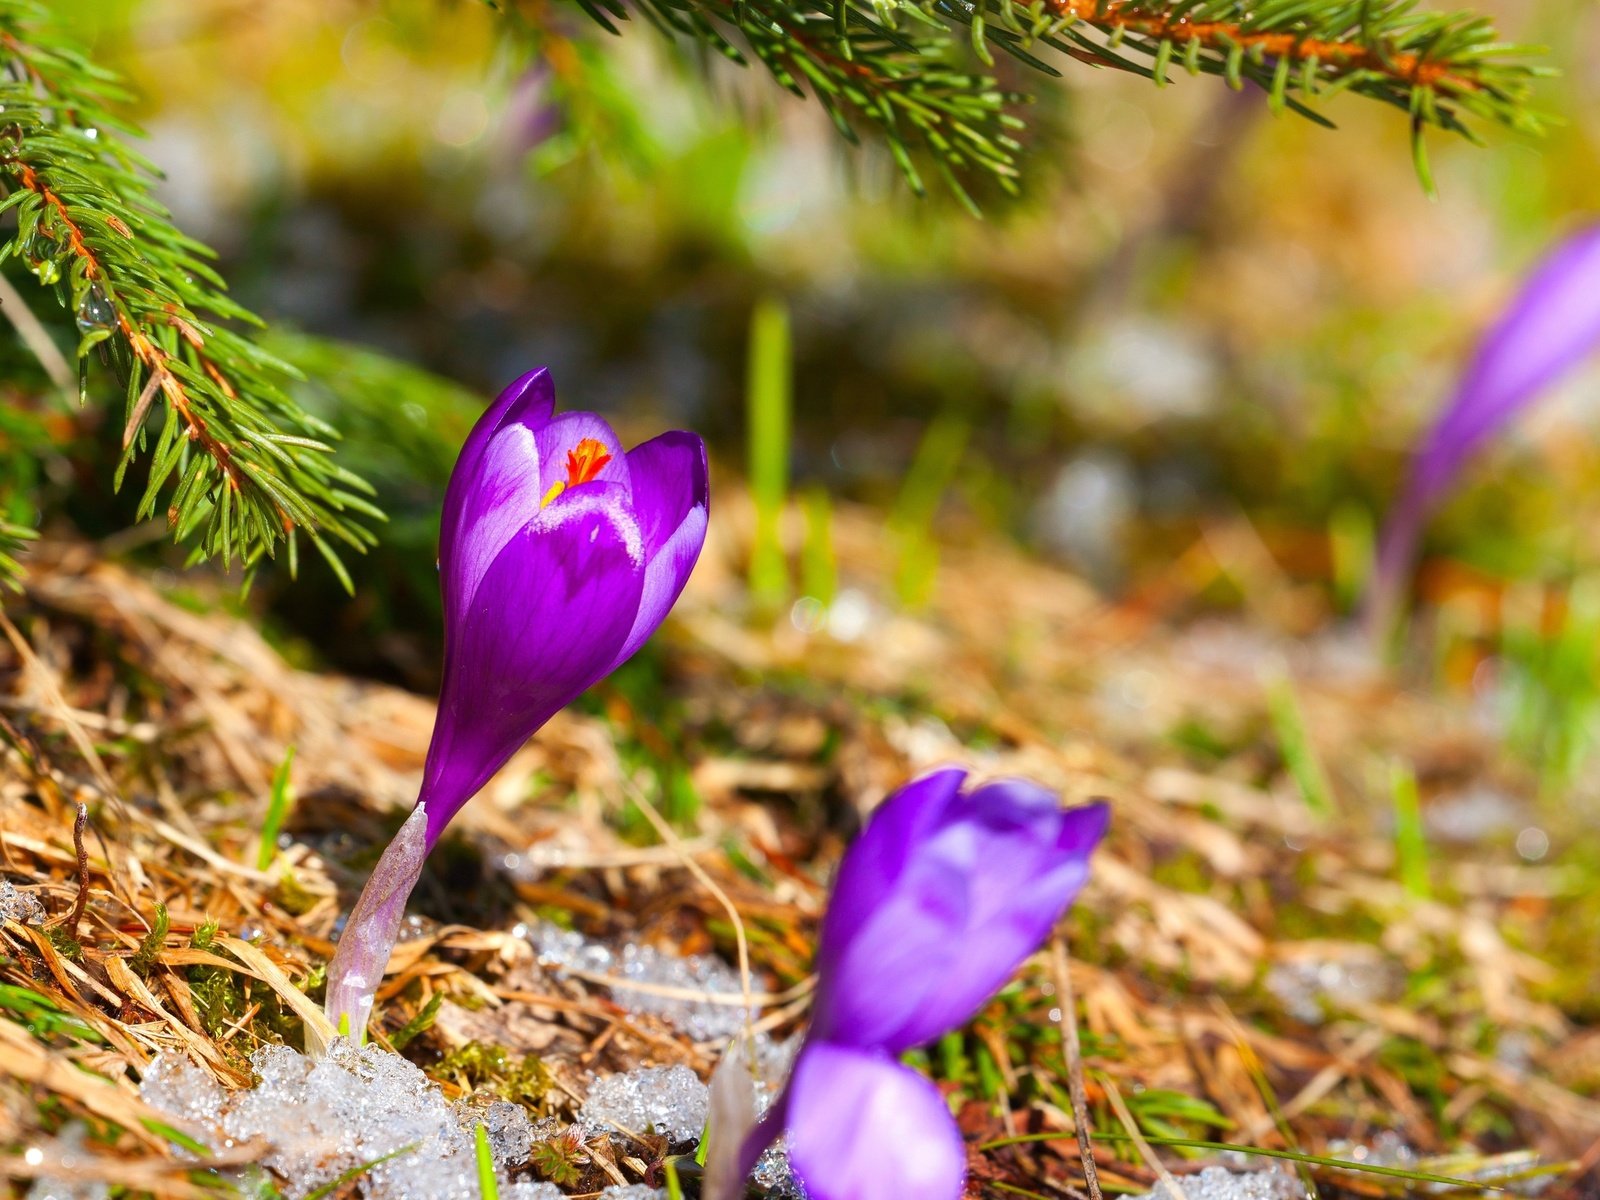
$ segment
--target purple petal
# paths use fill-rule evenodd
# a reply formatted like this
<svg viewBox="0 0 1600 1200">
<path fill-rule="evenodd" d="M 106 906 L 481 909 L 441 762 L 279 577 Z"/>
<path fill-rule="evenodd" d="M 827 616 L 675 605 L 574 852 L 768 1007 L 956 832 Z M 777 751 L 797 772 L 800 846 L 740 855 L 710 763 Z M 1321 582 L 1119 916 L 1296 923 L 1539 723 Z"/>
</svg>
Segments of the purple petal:
<svg viewBox="0 0 1600 1200">
<path fill-rule="evenodd" d="M 634 484 L 632 497 L 648 558 L 660 551 L 695 508 L 705 509 L 708 504 L 708 467 L 704 442 L 697 435 L 682 431 L 670 431 L 638 445 L 626 455 Z"/>
<path fill-rule="evenodd" d="M 1089 856 L 1105 831 L 1109 812 L 1103 803 L 1065 811 L 1051 792 L 1023 781 L 996 782 L 949 800 L 947 772 L 923 781 L 918 791 L 935 820 L 909 812 L 900 796 L 885 806 L 895 837 L 902 839 L 904 862 L 897 869 L 870 826 L 860 840 L 870 852 L 859 867 L 848 853 L 818 949 L 820 977 L 813 1035 L 840 1043 L 898 1053 L 931 1040 L 967 1021 L 1044 939 L 1087 879 Z M 890 871 L 886 887 L 858 883 L 855 872 L 871 875 Z"/>
<path fill-rule="evenodd" d="M 608 671 L 635 621 L 645 576 L 640 535 L 621 486 L 596 482 L 567 492 L 545 507 L 505 545 L 484 576 L 469 605 L 461 610 L 448 656 L 438 715 L 421 793 L 428 805 L 430 847 L 454 814 L 534 731 Z"/>
<path fill-rule="evenodd" d="M 490 442 L 501 429 L 515 423 L 535 433 L 551 420 L 555 402 L 554 386 L 547 368 L 540 367 L 523 375 L 506 388 L 477 421 L 464 443 L 446 490 L 442 512 L 439 559 L 442 571 L 447 573 L 453 560 L 455 542 L 464 519 L 471 520 L 480 509 L 477 494 L 479 470 Z M 446 605 L 452 602 L 447 590 Z"/>
<path fill-rule="evenodd" d="M 918 1200 L 959 1200 L 965 1187 L 966 1147 L 942 1096 L 927 1079 L 882 1055 L 816 1041 L 807 1043 L 798 1060 L 788 1088 L 787 1131 L 789 1159 L 812 1200 L 883 1200 L 890 1197 L 914 1197 Z"/>
<path fill-rule="evenodd" d="M 563 119 L 563 108 L 552 93 L 553 74 L 546 60 L 536 60 L 520 77 L 506 103 L 502 119 L 502 136 L 509 149 L 518 154 L 529 152 L 559 132 Z"/>
<path fill-rule="evenodd" d="M 359 1044 L 363 1040 L 374 997 L 395 944 L 408 897 L 416 885 L 430 844 L 427 834 L 429 815 L 420 802 L 385 850 L 369 878 L 337 944 L 335 954 L 328 967 L 325 1010 L 336 1030 L 347 1020 L 348 1035 Z M 307 1047 L 315 1056 L 322 1047 Z"/>
<path fill-rule="evenodd" d="M 876 810 L 841 862 L 832 889 L 832 896 L 823 921 L 820 940 L 824 948 L 845 946 L 895 890 L 915 848 L 921 845 L 956 800 L 968 773 L 960 767 L 943 767 L 918 777 L 892 793 Z"/>
<path fill-rule="evenodd" d="M 1445 489 L 1463 459 L 1518 411 L 1600 346 L 1600 225 L 1568 239 L 1537 267 L 1509 308 L 1483 340 L 1452 403 L 1427 438 L 1416 470 L 1423 502 L 1431 502 Z"/>
<path fill-rule="evenodd" d="M 546 504 L 570 491 L 567 458 L 585 439 L 601 443 L 611 458 L 591 478 L 629 490 L 629 471 L 619 441 L 607 422 L 592 413 L 574 412 L 552 417 L 546 398 L 553 404 L 553 391 L 530 386 L 508 403 L 503 395 L 470 436 L 456 467 L 446 499 L 446 524 L 441 525 L 441 581 L 447 614 L 456 614 L 468 606 L 484 574 L 514 533 L 532 521 Z M 535 384 L 549 384 L 547 371 L 523 377 Z M 493 422 L 499 423 L 487 436 L 479 437 L 480 429 Z M 530 395 L 537 401 L 531 410 L 525 402 Z M 532 424 L 518 418 L 530 415 Z M 562 488 L 552 496 L 553 485 Z"/>
<path fill-rule="evenodd" d="M 1566 240 L 1537 267 L 1508 308 L 1483 339 L 1454 396 L 1417 451 L 1407 483 L 1383 530 L 1372 594 L 1368 598 L 1368 620 L 1375 628 L 1384 629 L 1403 577 L 1409 568 L 1428 512 L 1449 489 L 1463 462 L 1512 418 L 1600 346 L 1600 226 L 1594 226 Z"/>
<path fill-rule="evenodd" d="M 449 611 L 458 613 L 469 607 L 480 583 L 511 539 L 539 515 L 543 491 L 536 433 L 514 422 L 497 432 L 483 447 L 478 457 L 470 514 L 462 519 L 455 530 L 452 552 L 447 564 L 441 566 L 441 586 Z"/>
<path fill-rule="evenodd" d="M 655 631 L 682 592 L 704 545 L 708 514 L 708 470 L 704 443 L 698 436 L 675 430 L 641 444 L 628 454 L 634 512 L 638 520 L 647 561 L 645 581 L 638 615 L 614 666 L 629 658 Z"/>
</svg>

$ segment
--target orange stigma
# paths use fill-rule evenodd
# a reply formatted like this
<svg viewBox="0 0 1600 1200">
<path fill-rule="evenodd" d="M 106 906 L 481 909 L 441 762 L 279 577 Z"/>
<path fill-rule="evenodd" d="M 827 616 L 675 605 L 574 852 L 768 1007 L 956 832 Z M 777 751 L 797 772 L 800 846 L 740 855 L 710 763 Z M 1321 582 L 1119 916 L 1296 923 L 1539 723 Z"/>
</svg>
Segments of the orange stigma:
<svg viewBox="0 0 1600 1200">
<path fill-rule="evenodd" d="M 566 465 L 568 477 L 566 481 L 556 481 L 542 497 L 541 508 L 552 502 L 567 489 L 594 480 L 602 469 L 613 457 L 603 443 L 595 439 L 585 438 L 580 441 L 575 448 L 568 452 Z"/>
<path fill-rule="evenodd" d="M 576 486 L 593 480 L 604 466 L 613 458 L 604 444 L 595 439 L 585 438 L 579 442 L 575 449 L 568 452 L 566 465 L 568 474 L 567 487 Z"/>
</svg>

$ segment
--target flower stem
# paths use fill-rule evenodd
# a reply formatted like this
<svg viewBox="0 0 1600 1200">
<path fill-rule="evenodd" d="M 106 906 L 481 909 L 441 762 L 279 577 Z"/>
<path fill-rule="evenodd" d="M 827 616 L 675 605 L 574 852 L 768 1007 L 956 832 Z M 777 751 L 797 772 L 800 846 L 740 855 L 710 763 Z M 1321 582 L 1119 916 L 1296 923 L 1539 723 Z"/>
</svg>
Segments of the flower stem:
<svg viewBox="0 0 1600 1200">
<path fill-rule="evenodd" d="M 325 1008 L 331 1024 L 359 1044 L 363 1044 L 375 994 L 396 941 L 406 902 L 419 877 L 428 850 L 426 808 L 420 801 L 379 859 L 344 928 L 328 970 Z M 326 1047 L 307 1045 L 314 1056 Z"/>
</svg>

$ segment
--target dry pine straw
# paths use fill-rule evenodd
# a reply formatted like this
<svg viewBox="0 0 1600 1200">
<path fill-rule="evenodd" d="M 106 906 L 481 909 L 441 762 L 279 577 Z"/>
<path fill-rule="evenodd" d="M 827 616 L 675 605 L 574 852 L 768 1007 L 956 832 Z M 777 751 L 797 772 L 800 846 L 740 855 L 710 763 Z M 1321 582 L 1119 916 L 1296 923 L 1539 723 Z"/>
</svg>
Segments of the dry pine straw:
<svg viewBox="0 0 1600 1200">
<path fill-rule="evenodd" d="M 726 497 L 703 564 L 656 652 L 664 682 L 654 696 L 606 686 L 596 714 L 559 716 L 459 819 L 462 843 L 437 855 L 417 902 L 450 922 L 420 920 L 380 994 L 381 1027 L 391 1035 L 439 994 L 439 1020 L 406 1048 L 450 1090 L 506 1083 L 481 1057 L 485 1045 L 539 1060 L 538 1085 L 518 1096 L 542 1114 L 570 1115 L 591 1073 L 680 1061 L 707 1072 L 717 1051 L 615 1005 L 601 982 L 541 972 L 513 926 L 551 916 L 592 934 L 734 956 L 721 903 L 680 868 L 687 852 L 741 912 L 774 1030 L 802 1028 L 810 953 L 828 870 L 864 811 L 908 774 L 947 759 L 1041 779 L 1071 799 L 1110 796 L 1115 828 L 1067 931 L 1091 1122 L 1115 1132 L 1123 1109 L 1146 1129 L 1319 1152 L 1333 1139 L 1393 1129 L 1427 1153 L 1474 1132 L 1489 1150 L 1529 1147 L 1555 1159 L 1581 1159 L 1600 1133 L 1595 1037 L 1545 996 L 1558 971 L 1539 956 L 1546 915 L 1565 902 L 1556 872 L 1442 855 L 1433 862 L 1436 900 L 1409 899 L 1396 882 L 1375 768 L 1402 752 L 1424 781 L 1521 780 L 1452 705 L 1409 694 L 1332 649 L 1310 654 L 1272 629 L 1307 627 L 1305 597 L 1276 572 L 1249 529 L 1214 529 L 1136 601 L 1109 606 L 1070 577 L 993 546 L 946 548 L 929 610 L 898 616 L 880 601 L 864 639 L 846 644 L 740 614 L 747 507 Z M 248 1052 L 317 1015 L 305 994 L 368 862 L 414 794 L 433 712 L 428 701 L 390 688 L 292 669 L 249 623 L 176 605 L 147 580 L 73 544 L 36 552 L 0 670 L 0 871 L 46 904 L 47 928 L 4 925 L 0 981 L 43 996 L 96 1035 L 28 1030 L 18 1009 L 0 1010 L 0 1146 L 17 1187 L 40 1169 L 21 1155 L 72 1116 L 88 1119 L 98 1155 L 73 1170 L 166 1195 L 196 1192 L 138 1101 L 134 1079 L 157 1052 L 181 1048 L 230 1087 L 248 1084 Z M 1010 1134 L 1061 1131 L 1061 1139 L 973 1152 L 973 1195 L 1077 1195 L 1083 1184 L 1059 1042 L 1050 956 L 1042 954 L 970 1030 L 929 1057 L 974 1145 Z M 1341 810 L 1329 820 L 1311 816 L 1274 754 L 1261 681 L 1287 664 Z M 1396 986 L 1337 1001 L 1323 1022 L 1294 1020 L 1261 984 L 1271 965 L 1296 962 L 1365 964 Z M 700 801 L 677 847 L 644 844 L 624 815 L 629 788 L 658 792 L 651 765 L 680 757 Z M 836 525 L 842 577 L 868 597 L 887 597 L 889 552 L 871 518 L 843 511 Z M 253 868 L 272 775 L 289 744 L 297 749 L 291 843 L 265 874 Z M 1170 617 L 1220 573 L 1248 581 L 1249 621 L 1182 629 Z M 649 1176 L 664 1147 L 622 1140 L 580 1162 L 581 1187 Z M 1100 1142 L 1096 1152 L 1106 1188 L 1148 1188 L 1157 1171 L 1128 1144 Z M 1202 720 L 1223 748 L 1201 763 L 1169 736 L 1184 721 Z M 1173 1095 L 1204 1102 L 1216 1123 L 1173 1116 Z M 80 802 L 91 814 L 81 878 L 72 827 Z M 499 867 L 507 852 L 547 869 L 515 876 Z M 1153 1150 L 1179 1176 L 1205 1161 Z M 1512 1035 L 1527 1050 L 1525 1066 L 1494 1052 Z M 147 939 L 159 901 L 169 916 L 165 940 Z M 1385 1183 L 1363 1176 L 1337 1186 L 1370 1194 Z"/>
</svg>

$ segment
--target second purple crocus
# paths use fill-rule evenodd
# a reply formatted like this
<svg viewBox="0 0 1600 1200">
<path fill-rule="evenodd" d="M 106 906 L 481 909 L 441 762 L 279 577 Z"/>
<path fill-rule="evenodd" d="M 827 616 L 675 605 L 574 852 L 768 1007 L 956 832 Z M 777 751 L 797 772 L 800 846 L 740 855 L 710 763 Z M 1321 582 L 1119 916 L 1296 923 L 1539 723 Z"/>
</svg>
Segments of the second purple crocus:
<svg viewBox="0 0 1600 1200">
<path fill-rule="evenodd" d="M 1571 236 L 1555 248 L 1530 275 L 1510 305 L 1483 337 L 1453 397 L 1417 448 L 1402 495 L 1385 521 L 1371 590 L 1366 601 L 1368 628 L 1379 637 L 1386 634 L 1427 518 L 1449 490 L 1466 459 L 1600 346 L 1600 224 Z"/>
<path fill-rule="evenodd" d="M 439 556 L 445 639 L 444 674 L 439 706 L 416 810 L 380 859 L 342 935 L 328 973 L 327 1009 L 331 1022 L 359 1039 L 424 858 L 454 815 L 532 734 L 559 710 L 630 657 L 659 626 L 687 582 L 705 540 L 708 512 L 708 473 L 704 444 L 696 434 L 669 431 L 626 452 L 608 423 L 591 412 L 554 412 L 554 389 L 547 369 L 538 369 L 513 382 L 481 417 L 464 444 L 444 497 Z"/>
<path fill-rule="evenodd" d="M 898 1056 L 966 1023 L 1042 942 L 1088 878 L 1090 855 L 1106 830 L 1109 809 L 1102 803 L 1063 810 L 1056 795 L 1033 783 L 1008 779 L 965 789 L 966 771 L 948 767 L 915 780 L 884 801 L 841 863 L 820 936 L 817 993 L 812 1026 L 783 1095 L 742 1147 L 741 1178 L 780 1133 L 786 1134 L 790 1163 L 813 1200 L 878 1200 L 891 1196 L 916 1196 L 920 1200 L 958 1200 L 966 1172 L 966 1147 L 942 1096 L 929 1080 L 898 1062 Z"/>
</svg>

